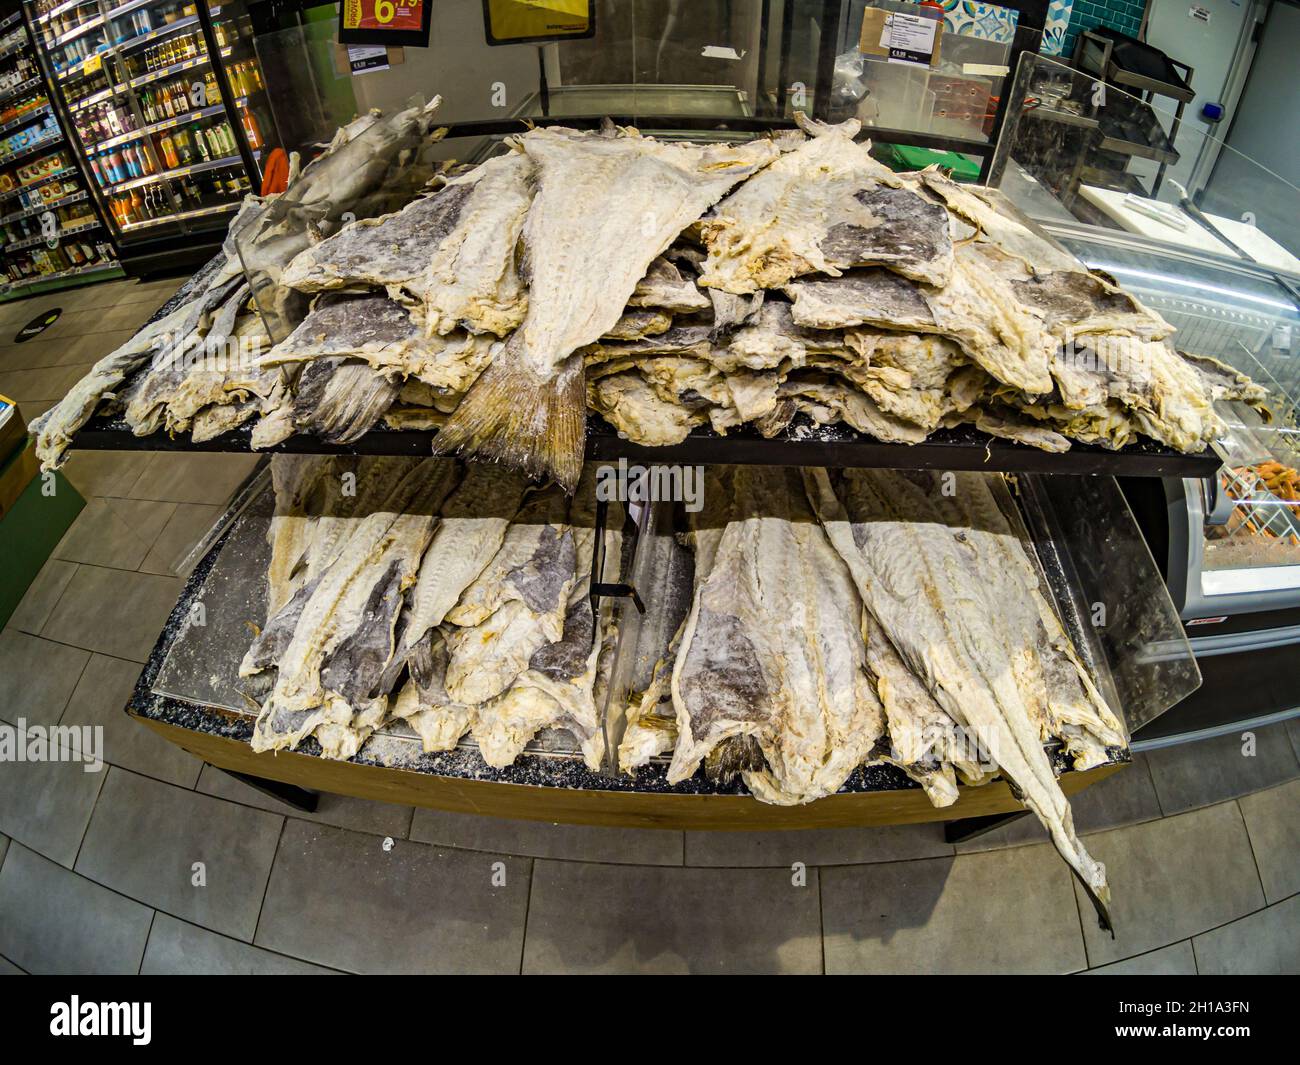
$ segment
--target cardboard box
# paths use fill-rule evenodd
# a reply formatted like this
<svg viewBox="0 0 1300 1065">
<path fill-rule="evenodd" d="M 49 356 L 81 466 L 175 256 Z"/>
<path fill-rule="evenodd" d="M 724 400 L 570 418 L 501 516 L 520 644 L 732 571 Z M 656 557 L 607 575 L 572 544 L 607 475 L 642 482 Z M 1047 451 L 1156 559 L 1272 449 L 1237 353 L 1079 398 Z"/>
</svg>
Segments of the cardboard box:
<svg viewBox="0 0 1300 1065">
<path fill-rule="evenodd" d="M 0 468 L 0 520 L 4 519 L 27 488 L 37 476 L 39 465 L 35 453 L 35 442 L 33 441 L 8 458 Z"/>
<path fill-rule="evenodd" d="M 15 402 L 0 394 L 0 433 L 0 466 L 4 465 L 17 450 L 26 442 L 27 428 L 20 410 Z"/>
</svg>

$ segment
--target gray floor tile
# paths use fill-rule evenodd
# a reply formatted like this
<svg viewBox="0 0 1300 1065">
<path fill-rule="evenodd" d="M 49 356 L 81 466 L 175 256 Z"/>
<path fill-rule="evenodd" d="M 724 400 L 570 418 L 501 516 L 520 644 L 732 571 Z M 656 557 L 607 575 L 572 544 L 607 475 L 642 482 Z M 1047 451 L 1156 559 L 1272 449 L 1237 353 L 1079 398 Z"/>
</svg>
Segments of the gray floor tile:
<svg viewBox="0 0 1300 1065">
<path fill-rule="evenodd" d="M 1239 802 L 1267 900 L 1270 904 L 1300 892 L 1300 780 L 1291 782 L 1242 798 Z"/>
<path fill-rule="evenodd" d="M 152 910 L 90 881 L 16 844 L 0 872 L 0 953 L 30 973 L 83 974 L 133 974 L 138 971 L 148 936 Z"/>
<path fill-rule="evenodd" d="M 175 509 L 144 560 L 139 567 L 141 571 L 179 576 L 188 572 L 188 568 L 182 571 L 182 566 L 193 548 L 211 528 L 223 512 L 223 507 L 215 505 L 183 504 L 174 504 Z"/>
<path fill-rule="evenodd" d="M 1300 760 L 1300 717 L 1294 717 L 1289 719 L 1285 722 L 1285 726 L 1298 760 Z"/>
<path fill-rule="evenodd" d="M 146 726 L 128 716 L 124 710 L 140 672 L 140 664 L 95 654 L 87 665 L 63 715 L 62 724 L 99 726 L 104 730 L 103 758 L 109 763 L 186 788 L 193 788 L 203 767 L 200 760 L 158 735 Z"/>
<path fill-rule="evenodd" d="M 203 504 L 225 504 L 236 489 L 252 471 L 259 460 L 258 456 L 193 453 L 155 453 L 128 494 L 132 498 Z"/>
<path fill-rule="evenodd" d="M 78 873 L 179 917 L 246 941 L 252 940 L 262 895 L 271 867 L 282 822 L 280 817 L 178 788 L 117 768 L 110 769 L 76 865 Z M 195 886 L 193 864 L 201 861 L 206 866 L 206 886 Z"/>
<path fill-rule="evenodd" d="M 1196 975 L 1197 969 L 1191 940 L 1185 940 L 1138 956 L 1086 971 L 1088 975 L 1145 975 L 1156 976 L 1179 975 Z"/>
<path fill-rule="evenodd" d="M 1289 742 L 1284 723 L 1252 730 L 1255 740 L 1255 754 L 1247 757 L 1242 733 L 1236 732 L 1224 736 L 1151 751 L 1147 755 L 1157 793 L 1164 813 L 1168 815 L 1234 798 L 1300 777 L 1300 762 Z"/>
<path fill-rule="evenodd" d="M 413 812 L 411 807 L 320 792 L 316 811 L 307 813 L 271 797 L 210 765 L 204 765 L 196 787 L 200 792 L 261 809 L 319 823 L 395 838 L 407 838 Z"/>
<path fill-rule="evenodd" d="M 68 561 L 128 570 L 136 570 L 145 559 L 158 536 L 174 511 L 175 503 L 109 498 L 93 498 L 88 502 L 54 550 L 53 557 Z"/>
<path fill-rule="evenodd" d="M 1195 937 L 1193 943 L 1199 972 L 1204 975 L 1270 974 L 1300 974 L 1300 894 L 1260 911 Z"/>
<path fill-rule="evenodd" d="M 789 867 L 796 861 L 810 867 L 894 861 L 951 855 L 954 848 L 944 842 L 942 825 L 936 823 L 867 828 L 753 832 L 685 832 L 685 863 L 692 866 L 735 867 Z"/>
<path fill-rule="evenodd" d="M 17 761 L 5 764 L 0 776 L 0 831 L 62 865 L 72 867 L 106 775 L 106 769 L 88 773 L 82 762 L 46 760 L 37 762 Z M 72 752 L 60 744 L 61 757 L 70 759 Z"/>
<path fill-rule="evenodd" d="M 55 405 L 58 400 L 50 399 L 44 400 L 32 400 L 20 402 L 18 407 L 26 425 L 31 426 L 35 419 Z"/>
<path fill-rule="evenodd" d="M 4 860 L 10 841 L 9 837 L 2 834 L 0 834 L 0 868 L 2 868 Z"/>
<path fill-rule="evenodd" d="M 1137 754 L 1132 763 L 1103 780 L 1070 797 L 1076 830 L 1080 833 L 1088 833 L 1159 818 L 1161 811 L 1145 755 Z M 1033 843 L 1048 843 L 1048 836 L 1038 819 L 1031 814 L 957 846 L 958 853 L 974 852 Z"/>
<path fill-rule="evenodd" d="M 387 853 L 376 836 L 291 819 L 286 823 L 254 943 L 280 953 L 353 972 L 516 972 L 520 961 L 531 863 L 526 859 L 439 849 L 401 840 Z M 504 886 L 492 885 L 496 862 L 505 875 Z"/>
<path fill-rule="evenodd" d="M 90 655 L 86 651 L 45 640 L 13 628 L 8 628 L 0 633 L 0 718 L 16 725 L 21 719 L 28 725 L 51 725 L 58 722 Z"/>
<path fill-rule="evenodd" d="M 789 870 L 729 870 L 604 865 L 540 860 L 535 864 L 524 956 L 524 972 L 815 973 L 821 970 L 817 869 L 808 869 L 805 886 L 794 886 Z"/>
<path fill-rule="evenodd" d="M 32 400 L 60 399 L 72 385 L 84 375 L 87 366 L 55 366 L 36 369 L 0 371 L 0 393 L 16 401 L 23 402 Z"/>
<path fill-rule="evenodd" d="M 41 634 L 58 642 L 144 663 L 183 587 L 183 582 L 176 578 L 83 565 L 79 566 Z"/>
<path fill-rule="evenodd" d="M 130 491 L 153 456 L 148 452 L 101 451 L 75 451 L 70 454 L 63 472 L 71 484 L 85 497 L 100 496 L 124 497 Z"/>
<path fill-rule="evenodd" d="M 56 559 L 49 559 L 40 570 L 9 620 L 9 626 L 32 634 L 39 633 L 76 570 L 76 564 Z"/>
<path fill-rule="evenodd" d="M 1086 967 L 1086 958 L 1068 869 L 1050 846 L 1029 846 L 1009 850 L 916 861 L 832 868 L 821 870 L 826 967 L 828 972 L 935 973 L 1066 973 Z"/>
<path fill-rule="evenodd" d="M 158 913 L 155 918 L 140 973 L 150 975 L 295 975 L 328 974 L 331 970 L 277 954 L 176 919 L 164 913 Z"/>
<path fill-rule="evenodd" d="M 24 975 L 25 971 L 2 956 L 0 956 L 0 975 Z"/>
<path fill-rule="evenodd" d="M 1092 856 L 1106 865 L 1111 889 L 1115 938 L 1099 930 L 1090 906 L 1077 887 L 1090 966 L 1098 966 L 1181 940 L 1264 906 L 1264 899 L 1244 823 L 1236 804 L 1230 802 L 1140 825 L 1129 826 L 1088 837 L 1087 844 Z M 1207 880 L 1212 874 L 1214 890 L 1206 890 Z"/>
<path fill-rule="evenodd" d="M 647 865 L 681 865 L 683 854 L 682 833 L 677 831 L 556 824 L 455 813 L 416 808 L 410 834 L 413 840 L 462 849 L 571 860 Z"/>
</svg>

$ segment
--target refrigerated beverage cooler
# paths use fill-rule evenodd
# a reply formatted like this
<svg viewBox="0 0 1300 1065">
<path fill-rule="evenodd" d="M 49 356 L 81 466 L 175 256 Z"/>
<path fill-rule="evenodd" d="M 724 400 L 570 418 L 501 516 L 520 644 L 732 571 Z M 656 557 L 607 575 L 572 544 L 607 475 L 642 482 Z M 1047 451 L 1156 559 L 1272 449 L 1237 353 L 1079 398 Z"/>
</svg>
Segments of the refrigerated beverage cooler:
<svg viewBox="0 0 1300 1065">
<path fill-rule="evenodd" d="M 271 121 L 261 69 L 251 47 L 251 26 L 242 4 L 208 4 L 194 0 L 27 0 L 27 16 L 40 42 L 48 81 L 72 140 L 128 274 L 141 274 L 204 260 L 213 253 L 245 194 L 260 191 Z"/>
</svg>

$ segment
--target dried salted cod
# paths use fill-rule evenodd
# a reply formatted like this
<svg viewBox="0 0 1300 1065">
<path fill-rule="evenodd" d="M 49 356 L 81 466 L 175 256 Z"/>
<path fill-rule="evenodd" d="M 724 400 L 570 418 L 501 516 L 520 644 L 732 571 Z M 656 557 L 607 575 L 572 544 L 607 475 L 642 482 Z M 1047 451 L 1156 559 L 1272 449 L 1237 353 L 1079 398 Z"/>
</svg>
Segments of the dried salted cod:
<svg viewBox="0 0 1300 1065">
<path fill-rule="evenodd" d="M 467 186 L 470 190 L 452 231 L 438 244 L 424 274 L 412 291 L 421 298 L 427 333 L 444 335 L 459 329 L 505 337 L 523 322 L 529 295 L 516 263 L 516 248 L 533 195 L 534 164 L 523 152 L 512 151 L 490 159 L 471 173 L 449 181 L 448 192 Z"/>
<path fill-rule="evenodd" d="M 538 169 L 539 186 L 523 231 L 529 282 L 529 309 L 523 323 L 452 415 L 435 440 L 435 451 L 476 453 L 534 475 L 548 473 L 570 491 L 581 473 L 585 432 L 585 406 L 582 359 L 572 353 L 604 335 L 615 325 L 652 261 L 693 221 L 742 179 L 770 161 L 777 149 L 761 140 L 737 146 L 667 144 L 637 135 L 587 136 L 566 129 L 534 129 L 519 141 Z"/>
<path fill-rule="evenodd" d="M 431 631 L 440 625 L 468 587 L 476 581 L 501 548 L 506 531 L 518 511 L 527 486 L 522 477 L 492 465 L 471 463 L 462 482 L 444 503 L 437 528 L 423 558 L 412 596 L 404 637 L 404 652 L 409 655 L 424 644 Z M 411 661 L 412 674 L 420 675 L 424 671 L 416 658 Z M 432 677 L 420 676 L 423 682 L 432 684 Z"/>
<path fill-rule="evenodd" d="M 1089 855 L 1075 833 L 1069 803 L 1058 784 L 1043 746 L 1040 728 L 1015 681 L 1013 633 L 1002 621 L 1006 607 L 991 594 L 990 576 L 962 532 L 935 518 L 935 496 L 897 472 L 849 470 L 842 473 L 842 497 L 838 497 L 827 470 L 807 469 L 809 493 L 832 543 L 847 564 L 870 615 L 883 627 L 894 647 L 948 715 L 975 737 L 1048 830 L 1056 847 L 1078 876 L 1107 928 L 1109 892 L 1104 867 Z"/>
<path fill-rule="evenodd" d="M 251 742 L 255 751 L 293 747 L 316 732 L 324 750 L 332 756 L 350 757 L 383 717 L 383 707 L 374 705 L 372 685 L 383 673 L 392 649 L 393 631 L 400 604 L 400 592 L 414 580 L 420 556 L 428 542 L 441 502 L 461 474 L 455 463 L 423 460 L 408 463 L 377 510 L 355 517 L 339 553 L 329 568 L 306 582 L 294 598 L 302 601 L 297 622 L 277 661 L 276 682 L 259 715 Z M 280 614 L 292 613 L 296 604 L 292 599 Z M 354 721 L 353 701 L 363 704 Z"/>
<path fill-rule="evenodd" d="M 400 389 L 400 380 L 397 375 L 379 371 L 364 361 L 340 358 L 322 358 L 309 363 L 299 376 L 292 404 L 292 424 L 296 430 L 309 433 L 328 443 L 350 443 L 360 438 L 376 424 L 394 401 Z"/>
<path fill-rule="evenodd" d="M 214 272 L 219 272 L 220 264 L 215 262 L 213 267 L 196 275 L 177 295 L 183 302 L 167 315 L 137 332 L 132 338 L 96 363 L 55 406 L 32 421 L 30 429 L 36 438 L 36 454 L 44 470 L 57 469 L 63 464 L 73 436 L 89 419 L 103 400 L 110 398 L 124 380 L 153 357 L 170 361 L 176 348 L 191 337 L 208 315 L 242 284 L 242 278 L 235 277 L 215 286 L 209 286 Z"/>
<path fill-rule="evenodd" d="M 709 254 L 699 283 L 738 295 L 781 287 L 792 278 L 811 273 L 839 274 L 845 268 L 880 264 L 907 276 L 938 285 L 946 284 L 953 265 L 947 211 L 907 188 L 890 170 L 870 157 L 868 144 L 858 144 L 852 139 L 862 128 L 855 119 L 832 127 L 800 118 L 801 125 L 813 135 L 732 194 L 699 227 Z"/>
<path fill-rule="evenodd" d="M 427 338 L 405 308 L 384 296 L 370 295 L 353 298 L 333 298 L 316 306 L 286 339 L 260 358 L 259 365 L 272 366 L 305 363 L 332 356 L 364 360 L 377 371 L 414 377 L 434 388 L 457 394 L 465 392 L 502 345 L 490 336 L 463 333 Z"/>
<path fill-rule="evenodd" d="M 450 659 L 446 679 L 447 693 L 457 702 L 479 704 L 504 693 L 540 647 L 561 639 L 569 595 L 576 578 L 576 537 L 567 520 L 567 501 L 559 488 L 551 487 L 536 494 L 525 503 L 507 529 L 500 549 L 445 617 L 455 627 L 447 636 Z"/>
<path fill-rule="evenodd" d="M 561 637 L 538 648 L 529 659 L 527 668 L 517 677 L 503 696 L 479 707 L 471 730 L 486 763 L 499 768 L 511 764 L 538 732 L 546 728 L 565 728 L 579 739 L 587 766 L 598 769 L 603 753 L 603 734 L 594 696 L 602 643 L 597 634 L 590 596 L 590 578 L 594 540 L 594 484 L 585 477 L 594 470 L 588 466 L 570 509 L 569 523 L 576 542 L 575 575 L 568 597 Z"/>
<path fill-rule="evenodd" d="M 665 309 L 677 313 L 693 313 L 710 309 L 711 302 L 690 277 L 684 277 L 676 265 L 666 257 L 660 256 L 652 262 L 645 276 L 637 284 L 628 302 L 628 306 Z"/>
<path fill-rule="evenodd" d="M 734 517 L 722 535 L 707 578 L 698 588 L 671 681 L 679 735 L 668 777 L 671 783 L 687 778 L 716 746 L 733 737 L 748 737 L 761 750 L 765 767 L 743 770 L 744 781 L 760 800 L 785 804 L 806 802 L 836 792 L 875 746 L 884 729 L 884 714 L 865 670 L 865 648 L 858 623 L 861 606 L 848 571 L 809 510 L 797 470 L 745 468 L 734 472 Z"/>
<path fill-rule="evenodd" d="M 691 410 L 672 400 L 665 400 L 640 373 L 633 371 L 603 376 L 589 383 L 587 391 L 589 405 L 628 439 L 647 446 L 668 446 L 681 443 L 694 427 L 708 423 L 707 413 Z"/>
</svg>

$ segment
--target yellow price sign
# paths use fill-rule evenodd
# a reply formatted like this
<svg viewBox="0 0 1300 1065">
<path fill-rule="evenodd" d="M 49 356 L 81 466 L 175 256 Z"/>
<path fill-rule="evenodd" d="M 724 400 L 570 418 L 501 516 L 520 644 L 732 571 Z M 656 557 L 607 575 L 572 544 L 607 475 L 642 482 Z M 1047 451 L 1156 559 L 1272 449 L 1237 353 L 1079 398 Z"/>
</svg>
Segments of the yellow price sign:
<svg viewBox="0 0 1300 1065">
<path fill-rule="evenodd" d="M 490 45 L 499 45 L 546 40 L 584 38 L 594 36 L 595 20 L 592 0 L 484 0 L 486 38 Z"/>
</svg>

